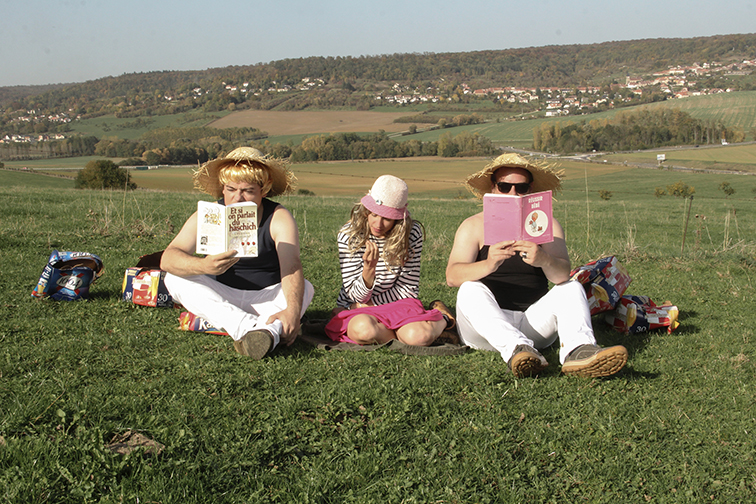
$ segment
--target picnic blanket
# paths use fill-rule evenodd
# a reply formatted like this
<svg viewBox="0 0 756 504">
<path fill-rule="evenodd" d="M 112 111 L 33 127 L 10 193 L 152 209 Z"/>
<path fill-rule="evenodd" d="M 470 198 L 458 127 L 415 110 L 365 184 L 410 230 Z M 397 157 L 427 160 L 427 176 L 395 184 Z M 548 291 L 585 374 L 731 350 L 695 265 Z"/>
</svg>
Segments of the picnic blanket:
<svg viewBox="0 0 756 504">
<path fill-rule="evenodd" d="M 346 342 L 336 342 L 327 337 L 324 330 L 327 320 L 303 322 L 302 334 L 297 338 L 322 350 L 331 351 L 372 351 L 383 348 L 407 355 L 424 355 L 428 356 L 461 355 L 468 351 L 471 347 L 464 345 L 457 345 L 446 343 L 427 346 L 418 346 L 408 345 L 395 339 L 383 344 L 363 345 Z"/>
</svg>

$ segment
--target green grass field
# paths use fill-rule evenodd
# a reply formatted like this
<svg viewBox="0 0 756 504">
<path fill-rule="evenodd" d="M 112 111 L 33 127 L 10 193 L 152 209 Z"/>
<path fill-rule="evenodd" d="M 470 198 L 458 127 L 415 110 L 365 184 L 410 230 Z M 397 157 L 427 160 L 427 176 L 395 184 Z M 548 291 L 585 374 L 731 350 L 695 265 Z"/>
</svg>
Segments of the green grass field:
<svg viewBox="0 0 756 504">
<path fill-rule="evenodd" d="M 72 122 L 71 127 L 72 131 L 86 135 L 93 135 L 98 138 L 109 137 L 115 137 L 133 140 L 139 138 L 148 130 L 170 127 L 198 127 L 205 126 L 211 122 L 230 113 L 226 111 L 209 113 L 203 112 L 192 112 L 170 115 L 133 118 L 118 118 L 112 115 L 103 116 Z"/>
<path fill-rule="evenodd" d="M 514 379 L 497 353 L 473 351 L 459 357 L 414 357 L 388 352 L 326 352 L 300 341 L 259 362 L 236 355 L 228 338 L 177 331 L 178 310 L 140 307 L 119 300 L 123 273 L 140 255 L 164 248 L 196 205 L 199 194 L 162 191 L 109 192 L 73 190 L 68 180 L 0 170 L 0 240 L 4 278 L 0 304 L 0 501 L 10 503 L 47 502 L 381 503 L 554 502 L 749 502 L 756 499 L 756 414 L 753 298 L 756 261 L 756 205 L 749 176 L 739 179 L 738 192 L 727 200 L 717 188 L 718 175 L 630 169 L 593 173 L 586 182 L 577 164 L 553 208 L 567 233 L 573 265 L 614 253 L 634 279 L 627 292 L 674 302 L 680 309 L 681 328 L 671 334 L 661 331 L 627 336 L 613 332 L 598 315 L 593 322 L 600 344 L 626 344 L 631 357 L 626 368 L 611 380 L 572 379 L 560 376 L 554 348 L 545 354 L 552 364 L 540 379 Z M 308 316 L 322 319 L 333 306 L 340 283 L 335 238 L 354 201 L 354 196 L 292 196 L 280 198 L 299 222 L 305 275 L 317 288 Z M 441 299 L 454 308 L 456 291 L 445 286 L 444 269 L 457 224 L 480 208 L 474 200 L 413 192 L 409 209 L 426 227 L 420 299 Z M 52 249 L 90 251 L 104 259 L 106 273 L 93 287 L 90 301 L 69 303 L 34 300 L 29 296 Z M 106 448 L 115 435 L 134 430 L 165 446 L 158 457 L 140 451 L 120 456 Z M 682 244 L 689 200 L 653 197 L 653 188 L 681 180 L 696 188 L 683 251 Z M 614 193 L 609 202 L 599 199 L 598 188 Z M 371 182 L 362 178 L 362 194 Z"/>
</svg>

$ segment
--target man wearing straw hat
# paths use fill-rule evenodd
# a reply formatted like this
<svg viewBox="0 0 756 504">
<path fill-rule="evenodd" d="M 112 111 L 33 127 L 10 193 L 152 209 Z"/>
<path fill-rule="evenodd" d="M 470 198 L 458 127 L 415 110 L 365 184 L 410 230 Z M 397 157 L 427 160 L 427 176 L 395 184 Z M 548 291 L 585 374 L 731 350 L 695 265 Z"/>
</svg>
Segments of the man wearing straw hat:
<svg viewBox="0 0 756 504">
<path fill-rule="evenodd" d="M 298 229 L 291 213 L 281 205 L 266 197 L 289 193 L 296 178 L 282 161 L 264 157 L 261 152 L 251 147 L 239 147 L 224 157 L 206 163 L 194 175 L 195 188 L 211 195 L 224 204 L 251 201 L 258 205 L 258 256 L 253 258 L 237 258 L 233 250 L 202 257 L 196 255 L 197 212 L 190 217 L 162 255 L 161 268 L 167 271 L 165 282 L 172 296 L 188 310 L 216 327 L 223 328 L 233 339 L 236 352 L 258 359 L 264 357 L 281 342 L 290 346 L 298 334 L 301 318 L 315 293 L 312 285 L 304 279 L 300 256 Z"/>
<path fill-rule="evenodd" d="M 539 245 L 528 241 L 504 241 L 489 246 L 484 244 L 483 212 L 466 219 L 458 228 L 446 271 L 447 285 L 459 288 L 457 299 L 457 324 L 462 342 L 474 348 L 498 351 L 516 377 L 535 376 L 549 365 L 538 349 L 548 348 L 559 337 L 561 370 L 565 374 L 592 377 L 609 376 L 619 371 L 627 362 L 627 350 L 622 346 L 603 348 L 596 344 L 588 304 L 583 286 L 577 282 L 569 282 L 570 262 L 562 227 L 553 219 L 553 241 Z M 480 199 L 485 193 L 519 195 L 550 190 L 556 191 L 561 188 L 561 173 L 543 164 L 531 162 L 516 153 L 502 154 L 480 171 L 466 178 L 466 186 Z M 549 291 L 548 282 L 556 285 Z"/>
</svg>

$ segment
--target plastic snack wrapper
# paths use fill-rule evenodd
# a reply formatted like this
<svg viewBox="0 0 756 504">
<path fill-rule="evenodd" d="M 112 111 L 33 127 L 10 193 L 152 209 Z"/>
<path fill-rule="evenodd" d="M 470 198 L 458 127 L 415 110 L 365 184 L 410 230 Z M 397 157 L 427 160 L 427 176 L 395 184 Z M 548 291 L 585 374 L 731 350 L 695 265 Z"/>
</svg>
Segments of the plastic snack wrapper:
<svg viewBox="0 0 756 504">
<path fill-rule="evenodd" d="M 678 319 L 679 311 L 677 306 L 673 305 L 669 301 L 665 301 L 661 306 L 657 306 L 648 296 L 640 296 L 624 295 L 620 300 L 615 310 L 605 314 L 605 320 L 619 332 L 628 333 L 639 333 L 666 327 L 668 333 L 672 333 L 679 325 Z"/>
<path fill-rule="evenodd" d="M 165 285 L 164 280 L 166 272 L 159 269 L 131 267 L 126 270 L 122 286 L 122 298 L 126 301 L 131 301 L 135 304 L 143 306 L 156 307 L 172 307 L 174 303 L 172 298 Z"/>
<path fill-rule="evenodd" d="M 179 330 L 198 332 L 203 332 L 218 335 L 228 335 L 228 333 L 222 329 L 213 327 L 209 322 L 202 318 L 195 315 L 188 311 L 184 311 L 179 316 Z"/>
<path fill-rule="evenodd" d="M 36 286 L 31 293 L 31 297 L 42 298 L 50 298 L 54 300 L 84 300 L 88 298 L 90 287 L 104 272 L 103 262 L 98 256 L 87 252 L 77 252 L 65 251 L 61 252 L 54 250 L 50 255 Z"/>
<path fill-rule="evenodd" d="M 160 261 L 163 251 L 141 256 L 135 267 L 130 267 L 126 269 L 122 286 L 122 300 L 130 301 L 137 305 L 153 307 L 171 307 L 175 304 L 164 282 L 166 272 L 160 269 Z"/>
<path fill-rule="evenodd" d="M 626 270 L 618 261 L 615 256 L 608 256 L 589 263 L 572 271 L 570 275 L 570 280 L 579 282 L 584 286 L 588 300 L 591 315 L 612 310 L 617 304 L 632 280 Z"/>
</svg>

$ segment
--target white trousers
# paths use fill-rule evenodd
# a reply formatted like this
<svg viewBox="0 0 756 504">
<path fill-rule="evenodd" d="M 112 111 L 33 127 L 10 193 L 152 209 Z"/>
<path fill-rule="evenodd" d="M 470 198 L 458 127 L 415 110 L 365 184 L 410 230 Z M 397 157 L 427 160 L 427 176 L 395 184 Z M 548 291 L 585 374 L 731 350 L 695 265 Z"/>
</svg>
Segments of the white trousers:
<svg viewBox="0 0 756 504">
<path fill-rule="evenodd" d="M 498 351 L 506 363 L 510 360 L 516 346 L 522 344 L 529 345 L 537 349 L 548 348 L 558 337 L 560 341 L 560 361 L 562 365 L 570 352 L 580 345 L 596 343 L 592 327 L 590 312 L 583 285 L 572 280 L 556 286 L 524 312 L 501 309 L 490 289 L 478 281 L 463 283 L 458 292 L 456 309 L 458 329 L 462 341 L 473 348 L 494 351 Z"/>
<path fill-rule="evenodd" d="M 230 287 L 217 281 L 213 276 L 201 275 L 186 277 L 181 277 L 168 273 L 165 277 L 165 284 L 174 299 L 192 313 L 206 320 L 215 327 L 224 329 L 235 340 L 239 340 L 250 330 L 267 329 L 273 334 L 275 346 L 279 343 L 282 326 L 280 321 L 276 320 L 271 324 L 266 323 L 270 316 L 283 310 L 288 306 L 280 283 L 272 285 L 261 290 L 242 290 Z M 305 279 L 304 295 L 300 317 L 303 316 L 314 295 L 314 289 L 311 283 Z"/>
</svg>

